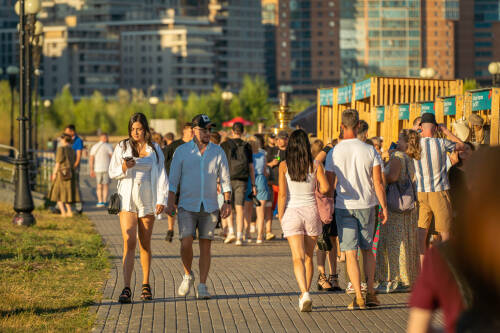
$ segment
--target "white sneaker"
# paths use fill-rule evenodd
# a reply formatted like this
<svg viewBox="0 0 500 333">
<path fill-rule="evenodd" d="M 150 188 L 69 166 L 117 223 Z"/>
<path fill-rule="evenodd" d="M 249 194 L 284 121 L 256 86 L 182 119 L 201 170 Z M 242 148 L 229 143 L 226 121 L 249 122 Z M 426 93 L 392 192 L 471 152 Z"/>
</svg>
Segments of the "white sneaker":
<svg viewBox="0 0 500 333">
<path fill-rule="evenodd" d="M 178 289 L 178 295 L 181 296 L 185 296 L 189 294 L 192 286 L 194 289 L 194 281 L 195 279 L 193 274 L 192 273 L 188 275 L 184 275 L 183 280 L 181 284 Z"/>
<path fill-rule="evenodd" d="M 243 244 L 243 243 L 241 239 L 237 239 L 235 243 L 236 246 L 242 246 Z"/>
<path fill-rule="evenodd" d="M 256 241 L 256 244 L 262 244 L 263 242 L 263 240 L 259 239 Z"/>
<path fill-rule="evenodd" d="M 299 308 L 301 312 L 311 312 L 312 310 L 312 301 L 308 292 L 305 292 L 301 298 L 299 298 Z"/>
<path fill-rule="evenodd" d="M 196 295 L 197 299 L 210 299 L 211 297 L 210 293 L 208 292 L 206 284 L 200 283 L 199 283 L 196 291 Z"/>
<path fill-rule="evenodd" d="M 225 244 L 228 244 L 233 242 L 237 239 L 236 238 L 234 234 L 228 234 L 225 240 L 224 241 Z"/>
<path fill-rule="evenodd" d="M 349 282 L 346 289 L 346 293 L 349 294 L 355 294 L 355 290 L 351 282 Z M 364 282 L 362 282 L 361 285 L 361 291 L 362 293 L 366 293 L 367 291 L 367 284 Z"/>
</svg>

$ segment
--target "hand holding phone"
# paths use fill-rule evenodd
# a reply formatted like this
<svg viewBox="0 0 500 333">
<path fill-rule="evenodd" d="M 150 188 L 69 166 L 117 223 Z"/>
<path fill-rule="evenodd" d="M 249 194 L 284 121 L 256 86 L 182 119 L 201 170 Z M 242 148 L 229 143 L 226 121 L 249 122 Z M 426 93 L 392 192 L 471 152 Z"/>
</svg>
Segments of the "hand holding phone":
<svg viewBox="0 0 500 333">
<path fill-rule="evenodd" d="M 126 156 L 128 157 L 124 157 L 123 159 L 125 162 L 126 168 L 129 169 L 134 167 L 135 165 L 135 161 L 133 157 L 131 156 Z"/>
<path fill-rule="evenodd" d="M 392 142 L 389 148 L 389 150 L 396 150 L 397 148 L 397 144 L 394 142 Z"/>
</svg>

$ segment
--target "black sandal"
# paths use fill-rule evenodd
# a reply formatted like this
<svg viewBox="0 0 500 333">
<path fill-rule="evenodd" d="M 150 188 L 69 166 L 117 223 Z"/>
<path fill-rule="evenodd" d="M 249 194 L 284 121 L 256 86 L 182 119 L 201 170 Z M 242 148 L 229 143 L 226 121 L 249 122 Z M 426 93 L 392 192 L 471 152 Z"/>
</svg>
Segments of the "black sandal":
<svg viewBox="0 0 500 333">
<path fill-rule="evenodd" d="M 149 284 L 143 284 L 142 286 L 142 290 L 141 299 L 145 301 L 148 300 L 152 300 L 152 295 L 151 288 Z"/>
<path fill-rule="evenodd" d="M 125 287 L 122 291 L 121 295 L 119 297 L 119 302 L 123 304 L 126 304 L 131 303 L 131 290 L 129 287 Z"/>
<path fill-rule="evenodd" d="M 330 283 L 332 287 L 331 291 L 335 291 L 335 292 L 339 291 L 343 291 L 342 290 L 339 285 L 338 276 L 338 274 L 333 274 L 335 275 L 329 275 L 328 280 Z"/>
</svg>

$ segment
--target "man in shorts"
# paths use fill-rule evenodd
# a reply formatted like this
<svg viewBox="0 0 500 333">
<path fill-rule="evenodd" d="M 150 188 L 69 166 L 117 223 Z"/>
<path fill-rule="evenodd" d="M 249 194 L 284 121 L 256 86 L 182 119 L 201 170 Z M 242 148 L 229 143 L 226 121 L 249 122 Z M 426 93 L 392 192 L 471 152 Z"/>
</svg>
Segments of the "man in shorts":
<svg viewBox="0 0 500 333">
<path fill-rule="evenodd" d="M 422 129 L 420 141 L 421 155 L 420 160 L 413 160 L 415 169 L 419 207 L 418 236 L 420 259 L 422 265 L 426 246 L 427 234 L 433 218 L 435 223 L 435 229 L 440 235 L 442 240 L 445 241 L 449 238 L 449 230 L 453 215 L 449 192 L 449 183 L 447 173 L 447 153 L 451 153 L 455 150 L 460 151 L 464 149 L 464 145 L 462 141 L 454 135 L 443 125 L 438 125 L 433 113 L 424 113 L 421 118 L 421 129 Z M 439 130 L 450 139 L 437 138 L 436 135 Z"/>
<path fill-rule="evenodd" d="M 168 203 L 165 212 L 170 216 L 175 210 L 176 192 L 179 188 L 178 220 L 179 230 L 179 237 L 181 241 L 181 255 L 184 272 L 184 278 L 178 290 L 178 295 L 185 296 L 189 294 L 190 290 L 194 285 L 194 276 L 191 269 L 193 258 L 193 240 L 198 230 L 200 252 L 199 261 L 200 282 L 196 290 L 196 296 L 200 299 L 207 299 L 211 297 L 206 285 L 211 259 L 211 242 L 214 238 L 214 230 L 216 226 L 219 212 L 217 186 L 220 181 L 224 198 L 224 202 L 220 210 L 221 217 L 225 218 L 229 215 L 231 208 L 231 187 L 228 163 L 224 151 L 218 146 L 210 142 L 210 131 L 214 125 L 206 115 L 202 114 L 194 118 L 192 124 L 194 131 L 194 138 L 189 142 L 180 146 L 175 152 L 170 169 Z"/>
<path fill-rule="evenodd" d="M 381 171 L 381 160 L 374 147 L 366 144 L 357 138 L 357 131 L 360 123 L 358 111 L 349 108 L 342 113 L 343 140 L 330 151 L 326 159 L 326 165 L 327 177 L 332 185 L 337 179 L 336 192 L 335 216 L 338 229 L 338 234 L 341 250 L 346 252 L 347 271 L 356 295 L 353 301 L 348 306 L 349 310 L 364 309 L 368 306 L 376 306 L 380 304 L 375 294 L 374 285 L 375 260 L 372 250 L 373 236 L 375 224 L 375 206 L 380 204 L 382 211 L 382 225 L 387 222 L 387 206 Z M 361 290 L 361 274 L 357 258 L 358 248 L 363 252 L 363 263 L 367 280 L 367 288 L 366 301 L 363 297 Z"/>
<path fill-rule="evenodd" d="M 100 137 L 100 141 L 91 148 L 90 153 L 89 165 L 91 178 L 96 178 L 97 187 L 96 192 L 98 201 L 96 207 L 100 208 L 106 206 L 107 202 L 110 181 L 108 171 L 109 166 L 113 152 L 113 147 L 108 142 L 108 135 L 105 133 L 101 133 Z"/>
</svg>

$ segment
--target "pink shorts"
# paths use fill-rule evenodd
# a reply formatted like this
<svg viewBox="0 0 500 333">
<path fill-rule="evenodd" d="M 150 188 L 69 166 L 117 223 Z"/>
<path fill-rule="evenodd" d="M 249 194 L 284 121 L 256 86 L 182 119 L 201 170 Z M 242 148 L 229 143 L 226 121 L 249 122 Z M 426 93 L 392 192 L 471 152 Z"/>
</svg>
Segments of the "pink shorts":
<svg viewBox="0 0 500 333">
<path fill-rule="evenodd" d="M 316 205 L 312 206 L 295 208 L 286 208 L 284 215 L 282 219 L 282 229 L 285 237 L 297 235 L 318 236 L 322 233 L 322 229 L 323 225 L 320 219 L 318 211 Z"/>
</svg>

